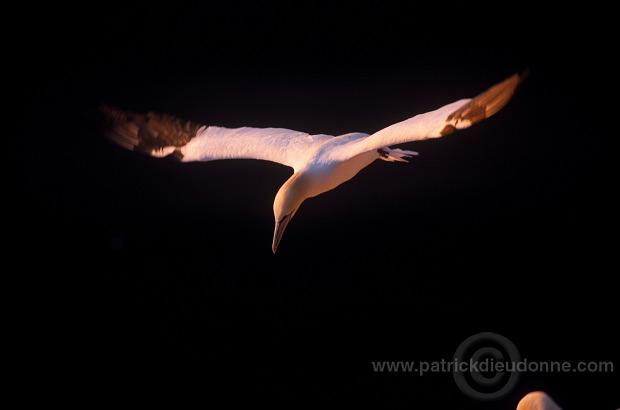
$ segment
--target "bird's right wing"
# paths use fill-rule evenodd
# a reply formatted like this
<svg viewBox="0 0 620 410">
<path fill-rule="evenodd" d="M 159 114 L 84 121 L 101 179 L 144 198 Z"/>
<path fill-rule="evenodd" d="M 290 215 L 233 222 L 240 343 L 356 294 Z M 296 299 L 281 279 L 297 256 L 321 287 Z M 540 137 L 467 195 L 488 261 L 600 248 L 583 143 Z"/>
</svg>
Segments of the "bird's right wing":
<svg viewBox="0 0 620 410">
<path fill-rule="evenodd" d="M 255 159 L 266 160 L 289 166 L 294 168 L 305 160 L 305 157 L 312 147 L 334 137 L 322 134 L 314 135 L 282 128 L 253 128 L 249 127 L 229 128 L 202 125 L 165 114 L 148 113 L 144 114 L 121 110 L 104 105 L 100 108 L 106 119 L 104 132 L 108 138 L 124 148 L 157 157 L 171 156 L 183 162 L 220 160 L 225 159 Z"/>
<path fill-rule="evenodd" d="M 365 138 L 338 145 L 328 154 L 331 161 L 344 161 L 363 153 L 403 143 L 445 136 L 457 130 L 466 128 L 493 115 L 506 105 L 514 93 L 517 87 L 527 74 L 527 70 L 524 74 L 515 74 L 490 88 L 474 98 L 462 99 L 444 106 L 436 110 L 417 115 L 411 118 L 387 127 Z"/>
</svg>

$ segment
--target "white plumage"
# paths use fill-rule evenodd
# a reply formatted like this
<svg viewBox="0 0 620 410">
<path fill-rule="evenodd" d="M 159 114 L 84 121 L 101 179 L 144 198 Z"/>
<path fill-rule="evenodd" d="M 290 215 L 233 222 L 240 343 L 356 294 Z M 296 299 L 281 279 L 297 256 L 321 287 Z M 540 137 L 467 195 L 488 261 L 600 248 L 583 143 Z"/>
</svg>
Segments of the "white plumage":
<svg viewBox="0 0 620 410">
<path fill-rule="evenodd" d="M 170 116 L 152 113 L 142 114 L 127 112 L 106 106 L 101 106 L 107 120 L 107 136 L 124 148 L 140 151 L 156 157 L 172 156 L 183 162 L 249 158 L 276 162 L 293 168 L 294 172 L 277 193 L 274 203 L 275 227 L 271 250 L 276 251 L 286 227 L 304 200 L 332 189 L 355 176 L 358 172 L 377 159 L 389 161 L 404 161 L 417 152 L 389 148 L 394 145 L 447 135 L 458 129 L 466 128 L 494 114 L 506 104 L 525 75 L 515 74 L 474 98 L 462 99 L 387 127 L 373 134 L 353 133 L 336 136 L 321 134 L 316 135 L 280 128 L 257 128 L 245 127 L 233 129 L 214 126 L 204 126 Z"/>
</svg>

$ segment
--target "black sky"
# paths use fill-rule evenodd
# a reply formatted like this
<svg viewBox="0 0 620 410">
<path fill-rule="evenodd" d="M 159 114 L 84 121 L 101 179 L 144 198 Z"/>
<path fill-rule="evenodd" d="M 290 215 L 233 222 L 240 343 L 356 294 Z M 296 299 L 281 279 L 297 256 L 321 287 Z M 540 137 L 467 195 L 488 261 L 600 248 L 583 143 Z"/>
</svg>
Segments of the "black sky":
<svg viewBox="0 0 620 410">
<path fill-rule="evenodd" d="M 86 394 L 87 403 L 116 402 L 125 391 L 137 402 L 188 402 L 188 408 L 211 407 L 223 399 L 231 406 L 253 404 L 394 408 L 514 408 L 519 396 L 530 390 L 548 390 L 564 408 L 587 408 L 592 395 L 599 395 L 601 408 L 617 407 L 616 375 L 526 374 L 513 394 L 493 404 L 465 398 L 448 374 L 424 376 L 372 374 L 370 360 L 448 360 L 464 338 L 483 331 L 501 332 L 515 343 L 523 356 L 546 360 L 617 360 L 611 329 L 618 312 L 613 282 L 616 220 L 612 110 L 604 102 L 617 89 L 605 40 L 611 31 L 603 9 L 541 9 L 534 3 L 434 5 L 400 2 L 326 4 L 300 1 L 285 5 L 223 2 L 175 3 L 171 5 L 110 3 L 87 6 L 45 6 L 36 13 L 21 11 L 38 34 L 13 46 L 17 100 L 15 154 L 19 231 L 11 235 L 29 255 L 21 258 L 31 269 L 25 306 L 37 325 L 29 346 L 38 347 L 37 362 L 49 378 L 63 365 L 75 376 L 66 381 Z M 304 203 L 288 229 L 276 256 L 270 253 L 273 197 L 290 173 L 284 166 L 247 160 L 183 164 L 136 155 L 110 144 L 99 135 L 96 109 L 101 102 L 136 111 L 164 112 L 206 124 L 225 126 L 283 127 L 314 133 L 373 132 L 398 121 L 482 91 L 493 84 L 528 67 L 531 73 L 504 111 L 478 125 L 445 138 L 405 146 L 421 153 L 409 164 L 376 163 L 339 188 Z"/>
</svg>

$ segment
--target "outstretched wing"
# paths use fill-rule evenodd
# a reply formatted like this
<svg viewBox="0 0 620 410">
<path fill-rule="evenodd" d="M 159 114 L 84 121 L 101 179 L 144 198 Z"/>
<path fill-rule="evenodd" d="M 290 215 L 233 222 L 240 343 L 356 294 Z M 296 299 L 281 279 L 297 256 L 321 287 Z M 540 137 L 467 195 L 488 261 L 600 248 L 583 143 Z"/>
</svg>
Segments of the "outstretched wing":
<svg viewBox="0 0 620 410">
<path fill-rule="evenodd" d="M 145 153 L 157 157 L 170 156 L 184 162 L 229 159 L 256 159 L 272 161 L 295 168 L 303 160 L 311 147 L 333 137 L 326 135 L 314 135 L 282 128 L 228 128 L 202 125 L 189 121 L 182 120 L 171 115 L 152 113 L 142 114 L 102 105 L 101 110 L 105 117 L 105 125 L 104 132 L 107 137 L 124 148 Z"/>
<path fill-rule="evenodd" d="M 436 110 L 418 115 L 385 128 L 365 138 L 356 140 L 349 143 L 334 147 L 333 151 L 328 154 L 331 160 L 343 161 L 365 152 L 403 143 L 445 136 L 458 129 L 464 129 L 498 112 L 511 98 L 517 87 L 527 74 L 527 72 L 520 75 L 516 74 L 495 85 L 473 99 L 463 99 L 444 106 Z"/>
</svg>

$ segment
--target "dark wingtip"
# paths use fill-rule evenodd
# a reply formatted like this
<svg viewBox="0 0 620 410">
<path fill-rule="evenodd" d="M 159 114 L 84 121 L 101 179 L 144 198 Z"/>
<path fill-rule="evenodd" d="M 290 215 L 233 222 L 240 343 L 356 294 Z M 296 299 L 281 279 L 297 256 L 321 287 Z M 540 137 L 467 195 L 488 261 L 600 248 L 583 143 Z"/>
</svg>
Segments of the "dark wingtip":
<svg viewBox="0 0 620 410">
<path fill-rule="evenodd" d="M 106 121 L 112 121 L 119 116 L 122 112 L 119 108 L 103 103 L 102 102 L 99 106 L 99 113 L 104 117 L 102 118 Z"/>
<path fill-rule="evenodd" d="M 517 73 L 490 88 L 485 92 L 476 97 L 473 101 L 485 107 L 485 118 L 488 118 L 503 108 L 512 97 L 517 88 L 520 84 L 529 74 L 529 69 L 526 68 L 521 74 Z M 471 121 L 474 123 L 478 121 Z"/>
<path fill-rule="evenodd" d="M 177 148 L 168 156 L 175 160 L 180 161 L 184 158 L 180 149 L 196 136 L 201 126 L 196 123 L 178 118 L 171 115 L 148 112 L 144 114 L 131 111 L 125 111 L 110 105 L 103 103 L 98 107 L 102 117 L 102 134 L 111 141 L 128 150 L 141 152 L 145 154 L 160 157 L 156 154 L 163 148 L 173 147 Z"/>
<path fill-rule="evenodd" d="M 529 67 L 526 67 L 519 75 L 519 81 L 521 82 L 527 78 L 529 76 L 530 72 L 530 71 Z"/>
<path fill-rule="evenodd" d="M 139 139 L 137 134 L 137 130 L 132 130 L 127 128 L 127 123 L 131 123 L 135 114 L 124 111 L 116 107 L 102 103 L 99 107 L 99 111 L 102 115 L 101 122 L 101 132 L 107 139 L 124 148 L 130 150 L 135 150 L 139 143 Z"/>
<path fill-rule="evenodd" d="M 520 84 L 529 74 L 529 69 L 526 68 L 522 73 L 516 73 L 496 84 L 474 98 L 466 104 L 450 114 L 447 118 L 447 124 L 440 132 L 440 137 L 452 133 L 455 128 L 465 128 L 485 119 L 493 115 L 504 107 L 512 97 L 515 91 Z M 458 126 L 460 122 L 464 122 L 464 126 Z"/>
</svg>

